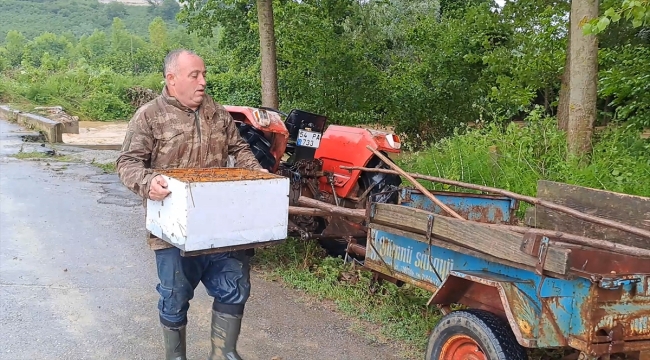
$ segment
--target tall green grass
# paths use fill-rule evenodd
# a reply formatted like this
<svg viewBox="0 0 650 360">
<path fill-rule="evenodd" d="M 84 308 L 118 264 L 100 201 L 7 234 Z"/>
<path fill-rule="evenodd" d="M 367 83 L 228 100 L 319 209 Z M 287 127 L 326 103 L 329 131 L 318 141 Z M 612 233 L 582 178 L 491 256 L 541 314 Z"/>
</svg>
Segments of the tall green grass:
<svg viewBox="0 0 650 360">
<path fill-rule="evenodd" d="M 558 129 L 555 118 L 541 117 L 534 113 L 523 127 L 513 123 L 504 128 L 497 124 L 489 124 L 480 129 L 471 129 L 446 139 L 425 150 L 405 155 L 397 161 L 403 168 L 412 172 L 504 189 L 529 196 L 536 196 L 537 181 L 541 179 L 643 196 L 650 196 L 650 141 L 642 139 L 638 131 L 622 127 L 612 127 L 596 132 L 593 142 L 593 150 L 586 165 L 581 165 L 580 159 L 570 159 L 567 152 L 566 134 Z M 423 185 L 439 190 L 452 188 L 450 186 L 421 181 Z M 519 215 L 523 215 L 527 204 L 521 204 Z"/>
</svg>

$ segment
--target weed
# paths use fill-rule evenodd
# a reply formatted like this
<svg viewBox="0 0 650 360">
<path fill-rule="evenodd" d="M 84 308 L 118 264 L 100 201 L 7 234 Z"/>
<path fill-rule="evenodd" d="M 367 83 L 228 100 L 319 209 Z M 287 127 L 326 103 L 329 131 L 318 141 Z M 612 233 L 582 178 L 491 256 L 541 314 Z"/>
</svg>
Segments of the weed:
<svg viewBox="0 0 650 360">
<path fill-rule="evenodd" d="M 106 163 L 99 163 L 94 161 L 90 163 L 104 171 L 104 173 L 116 173 L 116 166 L 114 162 Z"/>
<path fill-rule="evenodd" d="M 18 159 L 27 160 L 39 160 L 43 159 L 59 161 L 65 162 L 70 161 L 69 157 L 61 155 L 59 155 L 54 152 L 45 152 L 35 151 L 25 152 L 21 151 L 10 156 Z"/>
</svg>

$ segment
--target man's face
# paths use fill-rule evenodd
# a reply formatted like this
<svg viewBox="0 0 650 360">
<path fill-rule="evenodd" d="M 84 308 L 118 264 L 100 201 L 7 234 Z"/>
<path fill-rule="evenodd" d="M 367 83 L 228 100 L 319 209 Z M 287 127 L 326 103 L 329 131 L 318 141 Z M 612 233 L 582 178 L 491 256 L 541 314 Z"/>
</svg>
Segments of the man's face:
<svg viewBox="0 0 650 360">
<path fill-rule="evenodd" d="M 168 85 L 172 96 L 176 97 L 182 104 L 190 108 L 195 109 L 200 105 L 205 94 L 206 81 L 205 76 L 206 72 L 203 60 L 198 56 L 182 53 L 177 60 L 177 66 L 176 70 L 167 75 Z"/>
</svg>

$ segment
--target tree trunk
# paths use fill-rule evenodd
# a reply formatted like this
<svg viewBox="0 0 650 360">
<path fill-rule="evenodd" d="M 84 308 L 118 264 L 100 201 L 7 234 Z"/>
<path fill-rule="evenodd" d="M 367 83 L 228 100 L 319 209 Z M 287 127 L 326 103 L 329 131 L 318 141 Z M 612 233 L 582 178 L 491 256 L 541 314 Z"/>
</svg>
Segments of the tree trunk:
<svg viewBox="0 0 650 360">
<path fill-rule="evenodd" d="M 566 55 L 564 69 L 561 79 L 561 86 L 559 94 L 559 98 L 557 114 L 558 124 L 558 128 L 564 131 L 568 131 L 569 105 L 569 87 L 571 59 L 570 55 L 571 49 L 571 16 L 569 16 L 568 32 L 567 41 Z"/>
<path fill-rule="evenodd" d="M 278 109 L 279 107 L 277 77 L 276 52 L 274 29 L 274 24 L 272 0 L 257 0 L 257 6 L 259 29 L 261 61 L 261 74 L 262 96 L 262 106 Z"/>
<path fill-rule="evenodd" d="M 569 109 L 567 140 L 569 153 L 575 156 L 582 157 L 592 151 L 592 133 L 596 115 L 598 55 L 598 41 L 596 35 L 584 35 L 582 31 L 582 24 L 599 16 L 598 11 L 599 5 L 598 0 L 572 0 L 571 5 L 571 28 L 570 37 L 571 45 L 570 52 Z"/>
</svg>

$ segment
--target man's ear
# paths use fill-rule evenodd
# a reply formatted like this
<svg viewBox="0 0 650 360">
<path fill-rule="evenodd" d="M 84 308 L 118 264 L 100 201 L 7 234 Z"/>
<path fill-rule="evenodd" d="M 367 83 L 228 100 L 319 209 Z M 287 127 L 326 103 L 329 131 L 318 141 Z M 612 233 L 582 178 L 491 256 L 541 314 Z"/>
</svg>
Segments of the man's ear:
<svg viewBox="0 0 650 360">
<path fill-rule="evenodd" d="M 175 78 L 174 74 L 170 72 L 166 76 L 166 82 L 171 85 L 175 85 Z"/>
</svg>

